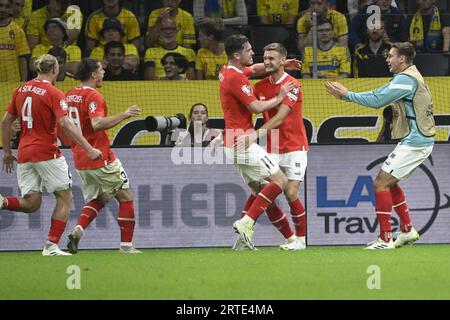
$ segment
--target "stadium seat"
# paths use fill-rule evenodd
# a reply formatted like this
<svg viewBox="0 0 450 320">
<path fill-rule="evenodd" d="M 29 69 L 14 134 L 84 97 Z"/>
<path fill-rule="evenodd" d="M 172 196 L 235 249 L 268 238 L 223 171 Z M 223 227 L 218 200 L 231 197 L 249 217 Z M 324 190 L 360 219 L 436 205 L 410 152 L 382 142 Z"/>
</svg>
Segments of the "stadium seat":
<svg viewBox="0 0 450 320">
<path fill-rule="evenodd" d="M 445 56 L 440 53 L 418 53 L 414 59 L 414 63 L 423 76 L 449 76 L 449 57 Z"/>
<path fill-rule="evenodd" d="M 294 42 L 294 46 L 296 49 L 296 43 L 290 39 L 291 37 L 291 29 L 284 26 L 274 25 L 257 25 L 252 28 L 252 41 L 253 50 L 256 55 L 262 55 L 264 46 L 270 43 L 277 42 L 281 43 L 285 45 L 289 53 L 292 53 L 293 48 L 291 44 Z"/>
</svg>

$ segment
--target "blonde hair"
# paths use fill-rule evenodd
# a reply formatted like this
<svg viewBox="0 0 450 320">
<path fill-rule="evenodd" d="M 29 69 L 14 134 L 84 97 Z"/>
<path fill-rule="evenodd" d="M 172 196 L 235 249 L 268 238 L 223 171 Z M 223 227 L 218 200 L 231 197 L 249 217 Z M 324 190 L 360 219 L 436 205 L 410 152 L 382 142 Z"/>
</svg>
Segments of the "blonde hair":
<svg viewBox="0 0 450 320">
<path fill-rule="evenodd" d="M 39 75 L 40 74 L 48 74 L 58 63 L 57 58 L 52 55 L 48 54 L 42 54 L 34 63 L 35 68 Z"/>
<path fill-rule="evenodd" d="M 416 54 L 414 47 L 414 45 L 409 42 L 403 42 L 399 43 L 395 43 L 391 44 L 391 48 L 396 48 L 397 50 L 399 55 L 401 55 L 405 56 L 406 63 L 410 65 L 412 64 Z"/>
<path fill-rule="evenodd" d="M 282 57 L 286 57 L 287 55 L 287 51 L 285 47 L 280 43 L 271 43 L 267 45 L 262 49 L 265 51 L 275 51 L 279 53 Z"/>
</svg>

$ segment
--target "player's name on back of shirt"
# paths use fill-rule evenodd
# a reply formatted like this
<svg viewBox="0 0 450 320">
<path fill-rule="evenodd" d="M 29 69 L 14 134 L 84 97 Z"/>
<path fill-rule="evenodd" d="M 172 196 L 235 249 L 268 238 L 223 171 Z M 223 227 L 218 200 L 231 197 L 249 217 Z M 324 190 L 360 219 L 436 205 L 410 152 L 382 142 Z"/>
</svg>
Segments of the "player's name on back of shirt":
<svg viewBox="0 0 450 320">
<path fill-rule="evenodd" d="M 68 103 L 72 102 L 77 103 L 82 103 L 83 101 L 83 97 L 78 95 L 68 95 L 67 98 L 66 97 Z"/>
<path fill-rule="evenodd" d="M 27 92 L 32 92 L 38 95 L 43 96 L 48 92 L 45 89 L 41 88 L 31 85 L 26 85 L 19 88 L 18 91 L 22 93 Z"/>
</svg>

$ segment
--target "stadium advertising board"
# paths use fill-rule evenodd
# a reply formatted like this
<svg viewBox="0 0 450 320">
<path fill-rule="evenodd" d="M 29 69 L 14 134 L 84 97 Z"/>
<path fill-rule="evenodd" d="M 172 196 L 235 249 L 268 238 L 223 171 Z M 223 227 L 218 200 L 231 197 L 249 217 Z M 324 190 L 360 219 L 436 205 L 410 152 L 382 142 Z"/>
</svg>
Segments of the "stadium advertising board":
<svg viewBox="0 0 450 320">
<path fill-rule="evenodd" d="M 121 160 L 130 179 L 135 197 L 135 208 L 137 217 L 134 241 L 137 247 L 146 248 L 231 246 L 236 237 L 231 228 L 233 221 L 239 218 L 248 192 L 233 166 L 220 164 L 205 164 L 202 158 L 189 164 L 174 165 L 171 159 L 173 148 L 120 148 L 113 150 Z M 310 245 L 363 244 L 375 238 L 377 234 L 373 204 L 374 195 L 370 187 L 384 156 L 393 149 L 393 145 L 343 146 L 313 146 L 308 156 L 309 164 L 306 182 L 307 193 L 301 197 L 308 209 L 308 241 Z M 432 158 L 403 183 L 414 225 L 424 233 L 419 243 L 450 243 L 450 215 L 449 202 L 450 188 L 449 165 L 450 145 L 435 145 Z M 45 192 L 41 209 L 33 215 L 0 211 L 0 250 L 40 250 L 47 235 L 54 204 L 53 196 Z M 116 221 L 118 206 L 115 201 L 111 201 L 88 229 L 79 248 L 117 248 L 120 240 L 118 226 Z M 257 246 L 280 245 L 284 240 L 263 214 L 255 229 L 255 242 Z M 67 229 L 61 241 L 62 248 L 68 233 L 75 224 L 84 203 L 81 190 L 81 180 L 72 169 L 74 200 Z M 15 175 L 0 171 L 0 193 L 6 195 L 19 194 Z M 289 209 L 283 198 L 279 203 L 289 217 Z M 64 151 L 71 169 L 73 165 L 69 150 Z"/>
<path fill-rule="evenodd" d="M 308 231 L 308 243 L 313 245 L 334 244 L 362 244 L 376 239 L 379 231 L 374 212 L 375 196 L 371 186 L 387 155 L 394 149 L 394 145 L 361 145 L 357 146 L 312 146 L 308 156 L 309 163 L 307 177 Z M 450 178 L 448 174 L 450 149 L 450 145 L 436 144 L 432 154 L 411 176 L 401 183 L 405 193 L 413 224 L 422 236 L 418 243 L 450 243 Z M 399 231 L 399 222 L 398 217 L 393 210 L 391 218 L 394 224 L 393 232 Z"/>
</svg>

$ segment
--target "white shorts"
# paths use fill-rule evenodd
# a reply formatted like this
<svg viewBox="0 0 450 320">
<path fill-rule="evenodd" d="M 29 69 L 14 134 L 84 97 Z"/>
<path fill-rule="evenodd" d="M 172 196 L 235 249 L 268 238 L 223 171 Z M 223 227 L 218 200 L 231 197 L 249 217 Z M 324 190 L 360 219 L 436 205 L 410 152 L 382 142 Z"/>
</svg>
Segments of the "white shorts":
<svg viewBox="0 0 450 320">
<path fill-rule="evenodd" d="M 104 193 L 111 197 L 115 196 L 116 192 L 121 189 L 129 189 L 129 179 L 119 159 L 115 159 L 112 163 L 100 168 L 91 170 L 77 170 L 83 182 L 83 195 L 86 202 L 97 198 Z"/>
<path fill-rule="evenodd" d="M 265 150 L 257 144 L 253 143 L 243 152 L 235 153 L 233 148 L 225 147 L 224 149 L 226 157 L 234 164 L 243 179 L 247 184 L 254 181 L 260 181 L 276 173 L 280 168 L 277 164 Z"/>
<path fill-rule="evenodd" d="M 307 165 L 307 151 L 296 151 L 282 154 L 270 153 L 270 155 L 277 163 L 283 172 L 286 176 L 288 180 L 292 180 L 303 181 L 304 179 L 306 169 Z"/>
<path fill-rule="evenodd" d="M 66 161 L 63 155 L 61 157 L 47 161 L 35 162 L 19 163 L 17 166 L 17 170 L 18 184 L 23 198 L 26 195 L 38 192 L 43 192 L 43 185 L 50 194 L 52 192 L 70 189 L 72 184 L 72 178 Z"/>
<path fill-rule="evenodd" d="M 383 164 L 381 170 L 393 176 L 399 180 L 409 177 L 416 168 L 428 158 L 432 151 L 433 146 L 423 147 L 410 147 L 412 146 L 398 144 L 395 149 L 391 152 Z"/>
</svg>

